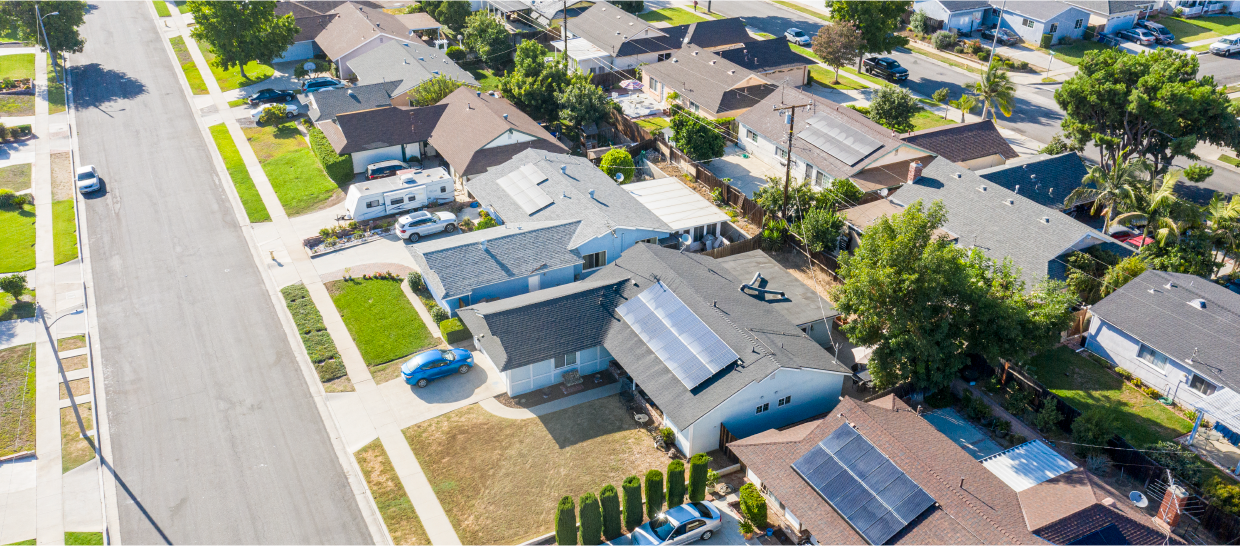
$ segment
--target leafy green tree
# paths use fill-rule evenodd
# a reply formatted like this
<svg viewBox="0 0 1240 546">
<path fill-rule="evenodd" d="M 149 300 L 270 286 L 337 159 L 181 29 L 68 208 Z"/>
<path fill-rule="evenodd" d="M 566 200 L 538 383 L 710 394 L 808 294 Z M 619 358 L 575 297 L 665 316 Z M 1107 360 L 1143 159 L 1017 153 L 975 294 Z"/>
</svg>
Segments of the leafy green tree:
<svg viewBox="0 0 1240 546">
<path fill-rule="evenodd" d="M 624 525 L 627 531 L 631 532 L 638 528 L 643 522 L 643 509 L 642 484 L 638 476 L 634 475 L 626 478 L 622 484 L 623 501 L 624 511 Z"/>
<path fill-rule="evenodd" d="M 1199 62 L 1196 56 L 1166 48 L 1136 56 L 1117 49 L 1107 48 L 1086 53 L 1078 67 L 1078 71 L 1055 92 L 1055 99 L 1065 115 L 1062 125 L 1064 132 L 1075 145 L 1095 144 L 1099 151 L 1098 162 L 1108 171 L 1122 165 L 1133 155 L 1150 161 L 1152 173 L 1162 172 L 1179 155 L 1194 159 L 1193 150 L 1200 141 L 1232 149 L 1240 148 L 1240 124 L 1237 120 L 1238 107 L 1232 104 L 1212 76 L 1197 77 Z"/>
<path fill-rule="evenodd" d="M 922 109 L 918 102 L 907 89 L 895 86 L 884 86 L 874 91 L 869 109 L 869 117 L 877 123 L 896 132 L 904 133 L 912 131 L 914 127 L 912 121 L 913 117 Z"/>
<path fill-rule="evenodd" d="M 1149 244 L 1149 249 L 1142 252 L 1141 256 L 1150 269 L 1195 275 L 1205 278 L 1211 277 L 1219 265 L 1215 260 L 1214 241 L 1201 230 L 1191 230 L 1180 235 L 1174 240 L 1174 244 Z M 1169 225 L 1175 221 L 1168 220 Z"/>
<path fill-rule="evenodd" d="M 37 2 L 31 1 L 13 1 L 0 4 L 0 21 L 8 20 L 15 23 L 20 35 L 25 39 L 36 42 L 43 50 L 55 53 L 80 53 L 83 49 L 86 41 L 77 30 L 83 24 L 88 2 L 71 0 L 53 1 L 42 0 Z M 42 33 L 39 24 L 39 17 L 58 12 L 58 15 L 42 18 Z M 39 10 L 36 15 L 36 4 Z"/>
<path fill-rule="evenodd" d="M 565 496 L 560 499 L 557 508 L 557 513 L 555 519 L 555 537 L 557 545 L 575 545 L 578 543 L 577 536 L 577 525 L 574 505 L 571 496 Z"/>
<path fill-rule="evenodd" d="M 498 224 L 490 214 L 484 210 L 479 213 L 480 218 L 475 229 L 475 231 L 499 226 Z"/>
<path fill-rule="evenodd" d="M 1089 305 L 1093 305 L 1105 297 L 1103 280 L 1108 271 L 1120 261 L 1121 257 L 1098 246 L 1093 246 L 1081 251 L 1075 251 L 1063 259 L 1067 267 L 1067 282 L 1069 287 L 1081 302 Z"/>
<path fill-rule="evenodd" d="M 498 19 L 483 9 L 468 16 L 464 30 L 464 45 L 468 50 L 477 54 L 490 67 L 497 68 L 505 59 L 510 48 L 509 35 L 506 29 Z M 463 4 L 454 1 L 446 4 Z"/>
<path fill-rule="evenodd" d="M 839 84 L 839 71 L 841 67 L 852 64 L 861 56 L 861 51 L 864 46 L 862 35 L 858 31 L 856 25 L 848 21 L 840 21 L 835 24 L 822 26 L 812 40 L 811 47 L 814 54 L 819 56 L 823 61 L 835 70 L 833 84 Z"/>
<path fill-rule="evenodd" d="M 844 228 L 846 218 L 832 209 L 814 208 L 805 212 L 801 220 L 794 225 L 793 230 L 813 252 L 821 252 L 835 249 L 840 235 Z"/>
<path fill-rule="evenodd" d="M 436 104 L 463 85 L 462 83 L 441 75 L 423 82 L 412 89 L 408 94 L 411 106 L 417 107 L 428 106 Z"/>
<path fill-rule="evenodd" d="M 571 83 L 571 79 L 560 58 L 547 63 L 546 59 L 550 55 L 547 49 L 533 40 L 528 40 L 519 44 L 515 52 L 513 68 L 500 79 L 500 91 L 515 105 L 533 118 L 539 120 L 554 120 L 559 113 L 560 107 L 555 94 Z"/>
<path fill-rule="evenodd" d="M 690 466 L 689 489 L 688 494 L 690 502 L 700 502 L 704 501 L 711 457 L 703 453 L 694 454 L 690 459 Z"/>
<path fill-rule="evenodd" d="M 1085 412 L 1074 420 L 1071 426 L 1074 449 L 1078 456 L 1098 455 L 1104 453 L 1103 445 L 1115 435 L 1115 422 L 1117 409 L 1106 406 L 1099 406 Z"/>
<path fill-rule="evenodd" d="M 1133 157 L 1121 165 L 1108 169 L 1102 166 L 1093 166 L 1089 168 L 1081 186 L 1073 190 L 1065 199 L 1064 208 L 1069 208 L 1078 202 L 1093 200 L 1090 214 L 1098 214 L 1099 209 L 1105 209 L 1105 219 L 1104 226 L 1111 227 L 1113 215 L 1117 208 L 1133 203 L 1149 167 L 1141 158 Z"/>
<path fill-rule="evenodd" d="M 726 143 L 722 133 L 713 123 L 686 110 L 678 108 L 671 121 L 673 133 L 672 139 L 678 149 L 692 159 L 699 161 L 712 159 L 722 156 Z"/>
<path fill-rule="evenodd" d="M 647 518 L 654 519 L 659 513 L 663 511 L 664 499 L 664 477 L 662 473 L 656 469 L 651 469 L 646 473 L 644 482 L 645 508 Z"/>
<path fill-rule="evenodd" d="M 1102 278 L 1100 293 L 1104 297 L 1117 290 L 1124 285 L 1141 274 L 1146 271 L 1147 267 L 1141 256 L 1130 256 L 1125 258 L 1112 267 L 1108 269 Z"/>
<path fill-rule="evenodd" d="M 948 112 L 948 108 L 946 107 L 949 95 L 949 91 L 947 87 L 943 87 L 933 93 L 932 98 L 934 101 L 945 106 L 943 114 L 943 119 L 947 119 Z"/>
<path fill-rule="evenodd" d="M 1023 363 L 1031 355 L 1054 346 L 1059 341 L 1061 332 L 1070 326 L 1072 317 L 1070 309 L 1077 301 L 1076 295 L 1064 281 L 1043 281 L 1028 292 L 1019 272 L 1008 257 L 1000 261 L 989 259 L 980 249 L 975 248 L 968 252 L 966 264 L 970 271 L 972 290 L 958 297 L 957 305 L 968 308 L 968 322 L 962 326 L 965 344 L 971 353 L 981 354 L 991 360 L 1005 359 Z"/>
<path fill-rule="evenodd" d="M 864 192 L 857 187 L 851 180 L 844 178 L 833 180 L 815 194 L 815 206 L 834 210 L 856 206 L 864 196 Z"/>
<path fill-rule="evenodd" d="M 1214 173 L 1214 168 L 1209 166 L 1195 163 L 1182 170 L 1183 177 L 1192 183 L 1200 183 L 1211 177 Z"/>
<path fill-rule="evenodd" d="M 769 524 L 766 501 L 757 488 L 753 483 L 746 483 L 740 489 L 738 493 L 741 512 L 745 520 L 749 522 L 759 530 L 765 530 Z"/>
<path fill-rule="evenodd" d="M 984 106 L 982 117 L 984 121 L 989 111 L 995 120 L 998 116 L 995 112 L 1000 112 L 1006 117 L 1011 117 L 1015 96 L 1015 86 L 1011 81 L 1007 71 L 997 63 L 992 65 L 989 69 L 974 86 L 974 91 Z"/>
<path fill-rule="evenodd" d="M 608 541 L 614 540 L 623 534 L 621 505 L 618 493 L 615 487 L 609 484 L 603 487 L 599 496 L 602 514 L 602 530 L 603 538 Z"/>
<path fill-rule="evenodd" d="M 861 0 L 829 0 L 826 4 L 835 22 L 851 22 L 860 30 L 863 44 L 860 52 L 869 54 L 888 53 L 898 47 L 902 47 L 908 44 L 908 39 L 895 33 L 902 23 L 902 16 L 911 8 L 913 1 L 888 1 L 880 2 Z M 858 56 L 857 70 L 861 69 L 860 61 L 863 56 Z"/>
<path fill-rule="evenodd" d="M 1039 154 L 1058 155 L 1071 151 L 1080 152 L 1083 150 L 1083 146 L 1069 141 L 1064 138 L 1061 132 L 1052 137 L 1052 141 L 1039 150 Z"/>
<path fill-rule="evenodd" d="M 560 106 L 558 116 L 561 121 L 575 127 L 580 128 L 586 124 L 599 121 L 606 115 L 608 108 L 608 98 L 599 87 L 590 83 L 588 75 L 582 74 L 573 76 L 571 83 L 553 95 Z"/>
<path fill-rule="evenodd" d="M 603 155 L 600 164 L 600 168 L 610 177 L 615 179 L 618 174 L 624 177 L 618 182 L 621 184 L 626 184 L 632 181 L 635 173 L 635 165 L 631 154 L 626 150 L 622 148 L 615 148 Z"/>
<path fill-rule="evenodd" d="M 459 63 L 465 60 L 468 54 L 467 50 L 459 46 L 454 46 L 456 45 L 447 48 L 445 55 L 454 62 Z"/>
<path fill-rule="evenodd" d="M 11 295 L 16 300 L 20 299 L 21 295 L 28 289 L 26 277 L 19 274 L 11 274 L 6 276 L 0 277 L 0 290 Z"/>
<path fill-rule="evenodd" d="M 278 18 L 275 14 L 275 1 L 223 2 L 192 0 L 187 3 L 187 7 L 194 18 L 195 25 L 190 33 L 194 40 L 209 45 L 212 53 L 216 56 L 214 62 L 218 67 L 227 70 L 237 66 L 242 78 L 247 78 L 244 68 L 249 62 L 268 64 L 281 55 L 292 45 L 299 30 L 291 13 Z"/>
<path fill-rule="evenodd" d="M 1045 401 L 1043 407 L 1037 414 L 1034 420 L 1034 423 L 1038 430 L 1044 433 L 1048 433 L 1059 425 L 1057 424 L 1064 418 L 1057 409 L 1054 397 Z"/>
<path fill-rule="evenodd" d="M 587 492 L 579 498 L 580 512 L 580 536 L 582 545 L 598 545 L 602 543 L 602 514 L 599 500 L 593 493 Z"/>
<path fill-rule="evenodd" d="M 454 32 L 459 32 L 466 27 L 468 19 L 471 13 L 469 2 L 453 1 L 438 2 L 438 6 L 432 14 L 439 23 L 446 26 Z"/>
<path fill-rule="evenodd" d="M 923 9 L 917 9 L 910 17 L 910 21 L 908 26 L 909 30 L 915 33 L 924 35 L 930 32 L 929 18 Z"/>
<path fill-rule="evenodd" d="M 782 177 L 771 176 L 766 178 L 766 184 L 755 190 L 753 200 L 769 215 L 783 216 L 789 207 L 803 207 L 807 208 L 817 206 L 819 199 L 809 182 L 803 181 L 789 185 L 787 192 L 787 200 L 785 201 L 784 181 Z"/>
<path fill-rule="evenodd" d="M 674 458 L 669 464 L 667 468 L 667 505 L 669 509 L 683 504 L 686 491 L 685 473 L 685 466 L 683 461 Z"/>
</svg>

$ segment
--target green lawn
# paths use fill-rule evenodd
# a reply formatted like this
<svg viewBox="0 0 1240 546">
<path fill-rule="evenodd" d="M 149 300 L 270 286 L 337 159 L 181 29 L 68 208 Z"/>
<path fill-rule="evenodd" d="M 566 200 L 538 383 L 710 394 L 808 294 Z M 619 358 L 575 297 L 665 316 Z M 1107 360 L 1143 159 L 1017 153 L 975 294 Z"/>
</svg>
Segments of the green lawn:
<svg viewBox="0 0 1240 546">
<path fill-rule="evenodd" d="M 49 114 L 54 114 L 66 111 L 66 96 L 64 86 L 58 83 L 56 70 L 51 55 L 46 56 L 47 62 L 47 75 Z M 63 77 L 63 67 L 60 67 L 61 74 Z"/>
<path fill-rule="evenodd" d="M 639 14 L 638 17 L 648 22 L 665 22 L 672 26 L 676 26 L 698 22 L 707 21 L 706 18 L 677 7 L 670 7 Z"/>
<path fill-rule="evenodd" d="M 159 17 L 169 17 L 171 14 L 166 2 L 162 0 L 153 0 L 154 6 Z"/>
<path fill-rule="evenodd" d="M 723 15 L 718 13 L 712 12 L 707 12 L 705 6 L 700 6 L 693 12 L 705 17 L 710 17 L 716 19 L 722 19 L 727 18 Z"/>
<path fill-rule="evenodd" d="M 653 117 L 635 121 L 638 125 L 653 133 L 661 130 L 670 126 L 670 122 L 667 118 Z"/>
<path fill-rule="evenodd" d="M 35 316 L 34 295 L 34 291 L 30 290 L 23 294 L 20 301 L 15 300 L 10 294 L 0 292 L 0 322 L 26 318 L 30 318 Z"/>
<path fill-rule="evenodd" d="M 0 189 L 7 189 L 17 192 L 26 190 L 31 188 L 31 171 L 32 165 L 27 163 L 0 168 Z"/>
<path fill-rule="evenodd" d="M 317 210 L 340 192 L 336 184 L 330 180 L 292 120 L 277 125 L 242 128 L 288 216 L 295 216 Z"/>
<path fill-rule="evenodd" d="M 1055 52 L 1055 61 L 1062 61 L 1077 67 L 1083 59 L 1084 54 L 1089 51 L 1107 49 L 1111 47 L 1099 42 L 1089 41 L 1078 41 L 1069 45 L 1061 46 L 1055 46 L 1051 49 Z"/>
<path fill-rule="evenodd" d="M 1176 37 L 1175 44 L 1181 44 L 1215 38 L 1232 34 L 1240 33 L 1240 18 L 1229 16 L 1221 16 L 1191 19 L 1186 19 L 1174 17 L 1163 17 L 1157 21 L 1167 27 Z"/>
<path fill-rule="evenodd" d="M 187 81 L 194 95 L 205 95 L 210 93 L 196 64 L 188 50 L 183 38 L 179 36 L 169 39 L 172 45 Z"/>
<path fill-rule="evenodd" d="M 767 33 L 761 32 L 757 32 L 756 34 L 759 38 L 766 39 L 773 39 L 776 37 L 775 36 Z"/>
<path fill-rule="evenodd" d="M 248 104 L 248 99 L 244 98 L 239 98 L 241 99 L 236 99 L 227 103 L 230 108 L 232 107 L 241 106 Z"/>
<path fill-rule="evenodd" d="M 228 70 L 221 69 L 215 65 L 214 61 L 216 57 L 205 44 L 199 44 L 200 49 L 222 91 L 228 91 L 255 84 L 266 80 L 274 75 L 274 70 L 271 66 L 250 62 L 245 67 L 246 77 L 242 77 L 239 68 L 235 66 Z"/>
<path fill-rule="evenodd" d="M 840 77 L 838 83 L 832 83 L 836 76 L 834 69 L 821 66 L 814 65 L 809 67 L 811 79 L 820 86 L 832 88 L 840 90 L 859 90 L 869 88 L 846 77 Z"/>
<path fill-rule="evenodd" d="M 330 383 L 347 375 L 342 359 L 330 335 L 326 330 L 321 314 L 314 304 L 306 287 L 301 284 L 294 284 L 280 290 L 297 327 L 308 355 L 321 381 L 326 384 Z"/>
<path fill-rule="evenodd" d="M 1099 406 L 1117 406 L 1121 411 L 1115 427 L 1115 432 L 1137 447 L 1142 447 L 1164 440 L 1171 440 L 1192 430 L 1191 423 L 1157 401 L 1150 398 L 1098 363 L 1077 354 L 1067 347 L 1059 347 L 1033 358 L 1028 367 L 1037 379 L 1075 408 L 1083 412 Z"/>
<path fill-rule="evenodd" d="M 0 457 L 35 449 L 35 351 L 34 344 L 27 344 L 0 350 L 0 411 Z"/>
<path fill-rule="evenodd" d="M 55 264 L 58 265 L 76 259 L 78 255 L 74 202 L 72 198 L 52 203 L 54 253 Z"/>
<path fill-rule="evenodd" d="M 209 128 L 216 146 L 220 153 L 250 222 L 253 223 L 270 221 L 270 216 L 261 198 L 232 138 L 224 124 L 218 124 Z"/>
<path fill-rule="evenodd" d="M 500 79 L 491 69 L 475 66 L 467 69 L 470 74 L 479 82 L 479 90 L 484 92 L 499 89 Z"/>
<path fill-rule="evenodd" d="M 400 280 L 364 280 L 357 279 L 350 281 L 333 281 L 325 284 L 351 335 L 368 366 L 375 367 L 398 360 L 421 350 L 435 346 L 439 343 L 432 335 L 412 304 L 402 290 Z"/>
<path fill-rule="evenodd" d="M 33 78 L 35 74 L 34 57 L 34 53 L 26 53 L 24 54 L 13 54 L 0 56 L 0 79 L 18 79 Z"/>
<path fill-rule="evenodd" d="M 774 3 L 784 7 L 823 21 L 831 21 L 828 17 L 820 12 L 810 9 L 798 3 L 781 0 L 774 0 Z"/>
<path fill-rule="evenodd" d="M 0 115 L 17 117 L 22 116 L 33 116 L 35 113 L 35 97 L 30 95 L 10 95 L 8 96 L 0 96 Z"/>
<path fill-rule="evenodd" d="M 796 44 L 789 43 L 789 47 L 793 50 L 814 60 L 820 63 L 824 62 L 819 56 L 814 53 L 811 49 L 800 46 Z"/>
<path fill-rule="evenodd" d="M 394 544 L 407 545 L 430 545 L 430 540 L 380 440 L 376 439 L 355 453 L 355 457 L 361 470 Z"/>
<path fill-rule="evenodd" d="M 173 2 L 177 7 L 179 12 L 183 14 L 190 12 L 189 8 L 187 4 L 187 1 L 183 0 L 179 0 Z"/>
<path fill-rule="evenodd" d="M 65 544 L 69 546 L 94 546 L 103 544 L 102 532 L 65 532 Z"/>
<path fill-rule="evenodd" d="M 951 119 L 944 119 L 942 115 L 942 107 L 939 108 L 931 110 L 927 109 L 923 109 L 915 115 L 912 121 L 914 126 L 914 131 L 918 131 L 957 123 Z"/>
<path fill-rule="evenodd" d="M 1226 154 L 1220 156 L 1219 160 L 1234 166 L 1240 167 L 1240 159 L 1233 156 Z"/>
<path fill-rule="evenodd" d="M 11 207 L 0 208 L 0 274 L 35 269 L 35 214 L 33 205 L 26 205 L 21 208 Z"/>
</svg>

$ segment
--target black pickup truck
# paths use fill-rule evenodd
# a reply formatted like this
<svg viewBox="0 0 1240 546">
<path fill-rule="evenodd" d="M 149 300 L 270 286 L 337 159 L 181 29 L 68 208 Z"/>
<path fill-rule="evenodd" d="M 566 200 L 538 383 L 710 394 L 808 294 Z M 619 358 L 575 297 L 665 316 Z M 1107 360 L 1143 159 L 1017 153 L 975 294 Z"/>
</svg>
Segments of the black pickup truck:
<svg viewBox="0 0 1240 546">
<path fill-rule="evenodd" d="M 874 57 L 863 60 L 863 68 L 866 73 L 872 75 L 876 75 L 889 81 L 898 82 L 907 80 L 909 76 L 908 70 L 900 65 L 896 60 L 886 57 Z"/>
</svg>

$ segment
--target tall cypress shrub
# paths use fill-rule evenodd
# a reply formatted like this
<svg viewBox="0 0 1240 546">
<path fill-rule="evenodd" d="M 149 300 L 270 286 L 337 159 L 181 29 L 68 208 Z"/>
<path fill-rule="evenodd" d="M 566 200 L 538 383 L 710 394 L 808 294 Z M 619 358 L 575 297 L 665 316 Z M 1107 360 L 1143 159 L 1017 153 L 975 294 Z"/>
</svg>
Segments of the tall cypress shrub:
<svg viewBox="0 0 1240 546">
<path fill-rule="evenodd" d="M 600 506 L 598 498 L 592 493 L 587 492 L 579 498 L 580 508 L 580 536 L 582 545 L 598 545 L 602 543 L 602 519 Z"/>
<path fill-rule="evenodd" d="M 601 506 L 603 535 L 605 540 L 611 541 L 623 535 L 621 506 L 619 495 L 615 487 L 609 484 L 602 489 L 599 497 Z"/>
<path fill-rule="evenodd" d="M 667 505 L 669 509 L 683 504 L 686 490 L 685 491 L 684 463 L 680 460 L 672 460 L 669 464 L 667 470 Z"/>
<path fill-rule="evenodd" d="M 559 502 L 557 509 L 555 524 L 555 536 L 557 545 L 577 545 L 577 529 L 574 503 L 570 496 L 564 496 Z"/>
<path fill-rule="evenodd" d="M 622 485 L 624 513 L 624 525 L 628 532 L 634 531 L 643 521 L 643 505 L 640 479 L 636 475 L 626 478 Z"/>
<path fill-rule="evenodd" d="M 650 469 L 645 476 L 645 488 L 644 492 L 646 501 L 646 517 L 653 520 L 662 510 L 664 502 L 664 483 L 663 474 L 659 471 L 655 469 Z"/>
<path fill-rule="evenodd" d="M 708 470 L 708 464 L 711 458 L 704 453 L 698 453 L 690 458 L 690 466 L 689 489 L 688 494 L 690 502 L 701 502 L 705 500 L 705 495 Z"/>
</svg>

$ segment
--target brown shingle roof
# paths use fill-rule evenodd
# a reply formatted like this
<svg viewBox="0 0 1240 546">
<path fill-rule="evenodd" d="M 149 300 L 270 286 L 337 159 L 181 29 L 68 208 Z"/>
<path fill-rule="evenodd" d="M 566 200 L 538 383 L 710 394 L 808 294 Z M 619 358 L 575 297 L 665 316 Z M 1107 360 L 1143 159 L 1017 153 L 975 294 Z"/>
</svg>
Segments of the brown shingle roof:
<svg viewBox="0 0 1240 546">
<path fill-rule="evenodd" d="M 324 121 L 319 126 L 338 153 L 342 155 L 356 152 L 424 141 L 430 137 L 445 109 L 445 106 L 435 105 L 421 108 L 395 107 L 391 106 L 341 114 L 335 116 L 335 123 Z"/>
<path fill-rule="evenodd" d="M 645 67 L 646 72 L 666 85 L 713 114 L 751 107 L 764 99 L 778 88 L 751 71 L 697 46 L 690 45 L 681 49 L 669 59 Z"/>
<path fill-rule="evenodd" d="M 1088 508 L 1096 502 L 1094 494 L 1084 469 L 1078 467 L 1018 493 L 1028 528 L 1032 531 Z"/>
<path fill-rule="evenodd" d="M 385 35 L 400 39 L 408 39 L 408 29 L 394 16 L 379 9 L 368 7 L 350 2 L 346 2 L 329 12 L 336 16 L 315 39 L 316 43 L 330 59 L 337 59 L 370 40 L 381 35 Z"/>
<path fill-rule="evenodd" d="M 903 137 L 904 141 L 935 153 L 951 161 L 959 163 L 999 154 L 1006 159 L 1013 159 L 1020 156 L 999 132 L 993 121 L 984 120 L 962 124 L 952 124 L 911 133 Z"/>
<path fill-rule="evenodd" d="M 532 148 L 557 153 L 567 153 L 567 149 L 557 141 L 535 121 L 504 98 L 461 87 L 435 105 L 446 107 L 429 140 L 434 147 L 451 165 L 458 177 L 481 173 L 493 166 L 503 163 L 521 151 Z M 510 130 L 537 137 L 532 141 L 490 148 L 483 147 Z"/>
<path fill-rule="evenodd" d="M 1053 544 L 1068 544 L 1113 524 L 1128 544 L 1163 544 L 1168 537 L 1171 544 L 1185 544 L 1174 535 L 1169 536 L 1124 514 L 1115 508 L 1096 503 L 1087 508 L 1036 530 L 1036 535 Z"/>
</svg>

